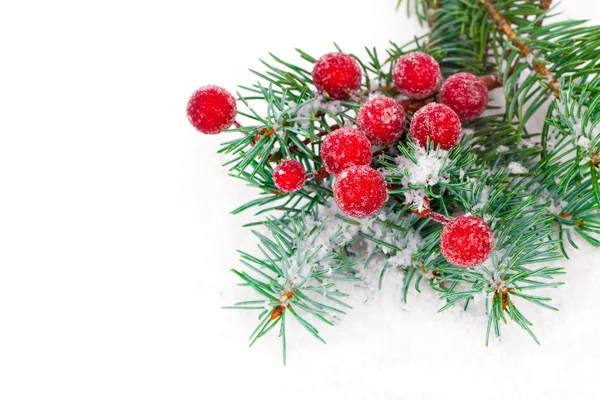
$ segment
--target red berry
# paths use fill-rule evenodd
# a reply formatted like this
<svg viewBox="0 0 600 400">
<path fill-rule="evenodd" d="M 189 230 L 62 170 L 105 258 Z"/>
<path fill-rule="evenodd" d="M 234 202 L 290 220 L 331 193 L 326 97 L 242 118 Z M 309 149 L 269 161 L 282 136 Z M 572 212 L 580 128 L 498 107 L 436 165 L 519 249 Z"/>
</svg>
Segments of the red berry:
<svg viewBox="0 0 600 400">
<path fill-rule="evenodd" d="M 330 53 L 321 57 L 315 64 L 312 74 L 314 85 L 320 93 L 326 92 L 332 99 L 345 99 L 359 91 L 362 78 L 362 71 L 357 61 L 347 54 L 341 53 Z"/>
<path fill-rule="evenodd" d="M 365 134 L 373 145 L 389 145 L 398 141 L 402 135 L 403 130 L 405 125 L 406 117 L 403 107 L 398 102 L 391 98 L 384 96 L 377 96 L 364 103 L 359 110 L 356 121 L 358 126 Z"/>
<path fill-rule="evenodd" d="M 227 90 L 215 85 L 210 85 L 199 88 L 190 98 L 187 107 L 187 113 L 190 123 L 199 131 L 206 134 L 217 134 L 231 126 L 234 122 L 237 111 L 236 100 Z"/>
<path fill-rule="evenodd" d="M 482 80 L 473 74 L 463 72 L 452 75 L 445 81 L 440 90 L 439 97 L 440 102 L 449 106 L 457 113 L 461 120 L 466 121 L 474 120 L 478 117 L 486 110 L 489 99 L 487 88 Z"/>
<path fill-rule="evenodd" d="M 393 70 L 392 76 L 395 84 L 399 92 L 411 98 L 420 99 L 426 98 L 435 94 L 439 89 L 442 82 L 442 77 L 440 67 L 437 61 L 431 56 L 422 52 L 412 52 L 404 55 L 399 58 Z"/>
<path fill-rule="evenodd" d="M 489 257 L 494 246 L 494 240 L 492 232 L 488 225 L 480 218 L 473 216 L 460 216 L 445 225 L 442 231 L 440 245 L 442 254 L 447 261 L 456 266 L 469 268 L 477 266 L 481 264 Z"/>
<path fill-rule="evenodd" d="M 376 214 L 383 206 L 387 200 L 388 196 L 385 179 L 381 173 L 366 165 L 348 167 L 342 173 L 338 175 L 333 188 L 334 198 L 340 210 L 351 217 L 360 218 L 364 218 Z"/>
<path fill-rule="evenodd" d="M 275 167 L 273 174 L 273 180 L 275 184 L 282 192 L 289 193 L 297 191 L 304 185 L 306 178 L 306 171 L 300 162 L 293 160 L 284 160 Z"/>
<path fill-rule="evenodd" d="M 323 141 L 320 153 L 326 171 L 333 175 L 335 175 L 347 168 L 354 165 L 369 165 L 372 159 L 372 149 L 371 144 L 364 134 L 360 131 L 353 128 L 340 128 L 328 134 Z"/>
<path fill-rule="evenodd" d="M 442 150 L 448 150 L 453 147 L 459 142 L 461 134 L 461 123 L 457 114 L 449 107 L 443 104 L 435 103 L 429 103 L 414 113 L 410 125 L 410 135 L 413 141 L 425 149 L 428 137 L 437 148 L 438 144 Z"/>
</svg>

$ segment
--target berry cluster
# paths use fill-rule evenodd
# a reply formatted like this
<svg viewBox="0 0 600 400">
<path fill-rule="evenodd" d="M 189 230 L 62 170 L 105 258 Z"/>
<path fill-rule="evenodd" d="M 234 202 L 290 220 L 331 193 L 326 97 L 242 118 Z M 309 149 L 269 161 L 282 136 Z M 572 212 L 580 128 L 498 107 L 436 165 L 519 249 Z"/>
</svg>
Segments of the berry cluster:
<svg viewBox="0 0 600 400">
<path fill-rule="evenodd" d="M 372 159 L 372 147 L 366 135 L 357 129 L 349 128 L 342 128 L 334 131 L 324 138 L 321 148 L 321 156 L 325 170 L 336 177 L 333 189 L 334 193 L 334 198 L 339 208 L 348 215 L 357 218 L 364 218 L 376 214 L 383 206 L 387 199 L 387 192 L 385 180 L 382 174 L 369 166 Z"/>
<path fill-rule="evenodd" d="M 362 69 L 353 57 L 343 53 L 330 53 L 323 56 L 315 63 L 312 73 L 313 82 L 318 92 L 326 99 L 361 101 L 356 118 L 356 128 L 346 127 L 333 130 L 322 141 L 320 155 L 324 170 L 335 177 L 333 188 L 334 199 L 342 212 L 354 218 L 363 218 L 377 214 L 387 201 L 388 193 L 384 176 L 370 166 L 373 153 L 373 146 L 392 146 L 402 138 L 406 125 L 407 115 L 401 103 L 393 98 L 381 95 L 364 100 L 361 96 Z M 427 147 L 428 142 L 443 150 L 449 150 L 459 143 L 462 129 L 461 122 L 474 120 L 484 112 L 488 103 L 488 89 L 481 79 L 469 73 L 457 73 L 443 81 L 440 65 L 432 56 L 422 52 L 412 52 L 399 57 L 392 71 L 392 80 L 399 93 L 423 104 L 413 114 L 409 125 L 410 141 L 421 147 Z M 453 265 L 467 267 L 479 265 L 487 259 L 493 247 L 493 236 L 491 230 L 483 220 L 473 216 L 456 217 L 444 226 L 441 237 L 442 254 Z M 235 98 L 223 88 L 211 85 L 201 88 L 192 95 L 187 106 L 188 119 L 196 129 L 206 134 L 217 134 L 234 124 L 237 111 Z M 283 193 L 291 193 L 301 190 L 307 179 L 313 177 L 315 173 L 308 174 L 304 166 L 296 160 L 284 160 L 274 168 L 272 177 L 274 185 Z"/>
</svg>

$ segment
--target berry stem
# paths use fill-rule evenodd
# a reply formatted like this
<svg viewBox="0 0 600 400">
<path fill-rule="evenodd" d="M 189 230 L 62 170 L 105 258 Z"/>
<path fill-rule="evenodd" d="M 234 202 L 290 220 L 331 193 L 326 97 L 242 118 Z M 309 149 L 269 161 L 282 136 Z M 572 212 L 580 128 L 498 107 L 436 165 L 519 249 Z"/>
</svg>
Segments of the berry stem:
<svg viewBox="0 0 600 400">
<path fill-rule="evenodd" d="M 427 0 L 427 5 L 429 17 L 428 21 L 429 25 L 430 29 L 431 28 L 435 25 L 437 21 L 435 17 L 434 19 L 433 13 L 438 9 L 442 7 L 438 3 L 437 5 L 437 0 Z"/>
<path fill-rule="evenodd" d="M 503 86 L 497 74 L 491 74 L 493 75 L 489 75 L 481 77 L 482 81 L 485 85 L 489 92 L 490 91 L 494 89 L 499 88 Z"/>
<path fill-rule="evenodd" d="M 435 101 L 435 96 L 432 96 L 425 99 L 407 99 L 399 100 L 398 103 L 403 107 L 406 112 L 415 112 L 424 106 L 430 103 Z M 488 90 L 489 91 L 499 88 L 503 86 L 497 74 L 493 74 L 480 77 L 483 82 Z"/>
<path fill-rule="evenodd" d="M 443 225 L 451 221 L 452 220 L 441 214 L 432 211 L 431 208 L 429 199 L 426 195 L 423 199 L 424 206 L 422 211 L 415 210 L 411 210 L 412 213 L 422 218 L 428 218 Z"/>
<path fill-rule="evenodd" d="M 234 121 L 233 123 L 236 128 L 239 129 L 243 128 L 243 125 L 237 121 Z"/>
<path fill-rule="evenodd" d="M 325 167 L 320 167 L 314 174 L 314 178 L 318 181 L 322 181 L 331 175 L 326 171 Z"/>
<path fill-rule="evenodd" d="M 452 220 L 441 214 L 432 211 L 427 214 L 427 218 L 428 218 L 443 225 L 447 224 Z"/>
<path fill-rule="evenodd" d="M 434 101 L 435 101 L 435 96 L 434 98 L 433 96 L 425 99 L 409 99 L 399 100 L 398 103 L 403 107 L 406 112 L 415 112 L 425 105 Z"/>
</svg>

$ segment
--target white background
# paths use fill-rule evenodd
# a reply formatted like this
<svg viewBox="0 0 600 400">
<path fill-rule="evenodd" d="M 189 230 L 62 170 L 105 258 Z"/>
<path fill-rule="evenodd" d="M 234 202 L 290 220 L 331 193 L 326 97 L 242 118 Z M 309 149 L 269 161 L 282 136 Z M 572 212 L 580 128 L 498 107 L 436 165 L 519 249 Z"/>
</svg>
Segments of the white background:
<svg viewBox="0 0 600 400">
<path fill-rule="evenodd" d="M 221 306 L 249 298 L 229 269 L 238 266 L 235 249 L 254 250 L 255 240 L 241 225 L 252 220 L 251 215 L 233 216 L 228 212 L 256 193 L 228 176 L 220 166 L 227 158 L 215 155 L 218 145 L 233 134 L 210 137 L 195 132 L 185 118 L 185 104 L 193 89 L 212 82 L 231 89 L 254 81 L 247 68 L 261 68 L 257 60 L 270 52 L 294 61 L 293 46 L 317 55 L 333 50 L 332 41 L 359 55 L 364 44 L 384 49 L 390 39 L 403 43 L 421 30 L 415 22 L 394 11 L 395 0 L 199 1 L 25 1 L 1 2 L 0 18 L 0 399 L 422 399 L 528 399 L 597 398 L 596 381 L 599 373 L 600 331 L 597 294 L 600 281 L 599 253 L 586 246 L 567 264 L 566 286 L 552 293 L 560 312 L 528 310 L 543 346 L 537 346 L 519 327 L 509 326 L 502 341 L 483 346 L 485 318 L 474 310 L 466 314 L 456 311 L 435 315 L 440 303 L 426 291 L 403 307 L 393 285 L 363 304 L 359 293 L 354 311 L 336 327 L 321 330 L 329 345 L 322 345 L 296 326 L 291 327 L 287 367 L 281 365 L 279 340 L 272 334 L 248 350 L 246 340 L 257 322 L 254 314 L 221 310 Z M 559 7 L 570 17 L 600 19 L 597 1 L 568 0 Z"/>
</svg>

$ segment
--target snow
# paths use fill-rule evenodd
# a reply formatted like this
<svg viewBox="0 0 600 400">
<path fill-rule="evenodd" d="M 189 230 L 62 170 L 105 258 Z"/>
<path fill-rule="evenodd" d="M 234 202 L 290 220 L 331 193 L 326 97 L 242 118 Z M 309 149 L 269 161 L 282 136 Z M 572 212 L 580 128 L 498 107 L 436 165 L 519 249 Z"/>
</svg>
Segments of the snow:
<svg viewBox="0 0 600 400">
<path fill-rule="evenodd" d="M 580 136 L 577 138 L 576 145 L 580 147 L 581 147 L 585 150 L 590 150 L 591 146 L 591 140 L 584 136 Z"/>
<path fill-rule="evenodd" d="M 441 181 L 446 181 L 447 177 L 443 175 L 441 170 L 444 165 L 444 160 L 448 153 L 442 150 L 434 151 L 429 152 L 421 147 L 417 147 L 415 152 L 417 164 L 403 155 L 396 157 L 396 164 L 401 171 L 406 171 L 405 183 L 403 180 L 404 187 L 409 187 L 405 184 L 432 186 Z"/>
<path fill-rule="evenodd" d="M 316 111 L 321 110 L 327 111 L 333 114 L 337 113 L 342 109 L 341 101 L 337 100 L 326 100 L 323 95 L 319 94 L 315 94 L 314 98 L 300 106 L 297 115 L 300 117 L 309 117 L 314 115 Z"/>
<path fill-rule="evenodd" d="M 325 347 L 297 327 L 291 329 L 288 347 L 288 365 L 284 368 L 279 366 L 279 343 L 273 333 L 254 348 L 247 350 L 243 343 L 235 343 L 229 353 L 245 366 L 259 362 L 269 369 L 270 381 L 260 385 L 248 378 L 241 380 L 257 388 L 270 387 L 280 379 L 289 383 L 290 376 L 301 375 L 318 382 L 323 373 L 327 375 L 327 384 L 295 389 L 292 398 L 308 395 L 315 390 L 350 399 L 375 398 L 379 399 L 414 398 L 504 399 L 507 392 L 490 390 L 498 384 L 497 375 L 489 373 L 500 368 L 511 371 L 511 387 L 518 388 L 517 399 L 566 399 L 576 392 L 585 398 L 590 379 L 594 379 L 596 360 L 600 353 L 597 341 L 600 325 L 596 318 L 592 318 L 595 288 L 600 282 L 600 273 L 590 257 L 595 251 L 585 244 L 574 260 L 568 263 L 572 266 L 566 278 L 568 284 L 556 290 L 551 289 L 536 294 L 552 296 L 561 311 L 557 313 L 528 306 L 521 300 L 518 304 L 535 325 L 534 329 L 543 344 L 539 347 L 518 326 L 503 327 L 502 340 L 492 339 L 489 348 L 483 345 L 487 319 L 483 316 L 485 294 L 478 295 L 466 312 L 456 308 L 437 313 L 437 309 L 443 305 L 436 294 L 423 283 L 421 295 L 411 290 L 406 306 L 401 303 L 401 276 L 391 267 L 386 273 L 381 292 L 376 289 L 381 265 L 370 267 L 362 274 L 369 284 L 348 285 L 352 292 L 350 304 L 355 308 L 335 326 L 320 329 L 328 343 Z M 461 392 L 459 397 L 446 390 L 466 373 L 477 393 Z M 452 357 L 452 370 L 442 367 L 438 360 L 440 356 Z M 246 332 L 240 332 L 229 336 L 243 340 Z M 435 385 L 427 385 L 431 374 L 435 375 Z M 241 370 L 244 366 L 234 365 L 233 371 Z M 424 371 L 431 371 L 425 378 L 421 377 Z M 239 329 L 244 325 L 239 322 L 234 325 Z M 284 387 L 283 383 L 274 384 L 278 387 Z M 373 377 L 370 371 L 377 371 Z"/>
<path fill-rule="evenodd" d="M 405 199 L 407 204 L 411 204 L 417 207 L 417 211 L 422 212 L 426 206 L 424 198 L 426 197 L 426 192 L 422 189 L 417 189 L 415 190 L 410 190 L 403 192 Z"/>
<path fill-rule="evenodd" d="M 527 173 L 528 171 L 528 169 L 524 167 L 521 163 L 517 162 L 511 162 L 508 164 L 508 168 L 510 172 L 514 174 Z"/>
<path fill-rule="evenodd" d="M 481 190 L 479 199 L 478 203 L 473 206 L 473 210 L 479 210 L 484 208 L 487 204 L 489 200 L 489 194 L 490 188 L 486 185 L 485 184 Z M 470 179 L 470 181 L 475 182 L 475 180 L 474 179 Z"/>
<path fill-rule="evenodd" d="M 553 199 L 550 200 L 550 205 L 547 206 L 547 209 L 550 214 L 557 215 L 561 213 L 562 211 L 568 204 L 567 202 L 562 200 L 557 204 L 555 204 Z"/>
<path fill-rule="evenodd" d="M 321 227 L 321 232 L 315 245 L 316 247 L 321 246 L 323 255 L 331 250 L 333 246 L 338 246 L 348 244 L 354 238 L 361 228 L 356 225 L 347 223 L 335 217 L 338 215 L 344 215 L 332 198 L 329 198 L 326 206 L 319 208 L 319 218 L 315 221 L 311 216 L 307 217 L 307 224 L 309 232 L 315 226 Z M 370 224 L 368 219 L 362 221 L 363 225 L 369 226 Z"/>
<path fill-rule="evenodd" d="M 395 255 L 391 257 L 386 261 L 392 266 L 408 266 L 412 265 L 412 258 L 417 252 L 420 246 L 422 241 L 420 235 L 414 233 L 410 233 L 407 239 L 407 243 L 403 251 L 399 252 Z"/>
</svg>

